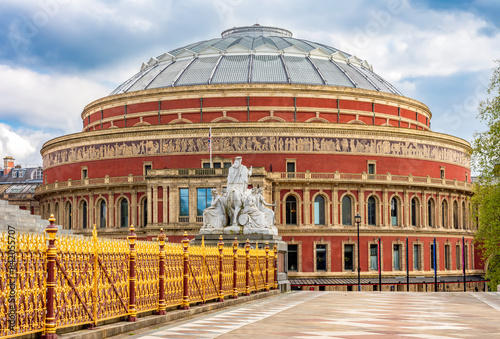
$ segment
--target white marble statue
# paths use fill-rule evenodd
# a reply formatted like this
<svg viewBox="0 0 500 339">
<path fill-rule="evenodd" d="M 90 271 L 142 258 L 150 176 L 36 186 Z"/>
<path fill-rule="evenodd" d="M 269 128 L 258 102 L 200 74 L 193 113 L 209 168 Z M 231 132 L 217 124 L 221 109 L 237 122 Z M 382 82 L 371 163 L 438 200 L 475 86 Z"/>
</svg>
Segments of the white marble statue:
<svg viewBox="0 0 500 339">
<path fill-rule="evenodd" d="M 266 226 L 269 226 L 266 221 L 266 217 L 264 213 L 258 208 L 257 201 L 257 189 L 253 188 L 250 195 L 247 196 L 244 205 L 244 207 L 238 219 L 238 221 L 242 226 L 254 229 L 257 228 L 266 228 Z"/>
<path fill-rule="evenodd" d="M 229 205 L 228 204 L 231 226 L 237 227 L 238 223 L 237 219 L 245 198 L 245 194 L 248 187 L 248 180 L 252 173 L 252 167 L 249 169 L 245 166 L 241 164 L 242 157 L 236 157 L 233 165 L 229 168 L 227 180 L 228 199 Z"/>
<path fill-rule="evenodd" d="M 262 188 L 258 188 L 256 197 L 257 201 L 256 206 L 257 204 L 257 208 L 265 214 L 266 222 L 267 225 L 269 225 L 273 226 L 274 224 L 275 219 L 275 214 L 273 210 L 267 207 L 273 207 L 276 205 L 274 204 L 268 204 L 265 200 L 263 196 L 263 190 Z"/>
<path fill-rule="evenodd" d="M 249 178 L 252 174 L 252 167 L 249 169 L 241 163 L 242 157 L 236 157 L 233 165 L 229 168 L 227 180 L 227 189 L 222 189 L 222 195 L 218 195 L 217 189 L 212 189 L 212 202 L 210 206 L 203 211 L 203 226 L 200 230 L 200 234 L 268 234 L 277 235 L 277 229 L 274 224 L 274 212 L 270 207 L 276 206 L 273 204 L 268 204 L 263 197 L 263 188 L 258 188 L 248 189 L 248 184 Z"/>
<path fill-rule="evenodd" d="M 218 191 L 215 188 L 211 190 L 212 200 L 211 205 L 204 210 L 203 215 L 203 225 L 202 229 L 204 234 L 217 234 L 223 232 L 223 228 L 227 223 L 225 200 L 225 196 L 218 195 Z"/>
</svg>

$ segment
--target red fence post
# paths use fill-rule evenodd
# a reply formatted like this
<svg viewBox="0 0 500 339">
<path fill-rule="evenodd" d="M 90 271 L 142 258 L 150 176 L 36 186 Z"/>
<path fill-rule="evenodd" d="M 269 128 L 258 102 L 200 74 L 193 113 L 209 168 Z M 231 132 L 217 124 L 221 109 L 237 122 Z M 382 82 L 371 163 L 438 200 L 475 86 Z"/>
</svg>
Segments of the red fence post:
<svg viewBox="0 0 500 339">
<path fill-rule="evenodd" d="M 56 284 L 55 277 L 55 264 L 57 252 L 55 244 L 56 234 L 58 230 L 56 226 L 54 225 L 55 219 L 53 214 L 51 214 L 49 220 L 50 224 L 46 227 L 45 231 L 48 235 L 49 238 L 46 256 L 47 264 L 46 300 L 46 307 L 45 330 L 45 339 L 53 339 L 57 338 L 56 331 L 56 325 L 54 308 L 55 298 L 55 288 Z"/>
<path fill-rule="evenodd" d="M 238 277 L 238 269 L 237 265 L 238 261 L 238 242 L 236 236 L 235 239 L 233 243 L 233 291 L 232 298 L 237 300 L 238 296 L 238 287 L 237 283 Z"/>
<path fill-rule="evenodd" d="M 250 244 L 248 238 L 245 245 L 246 261 L 246 286 L 245 295 L 248 296 L 250 295 Z"/>
<path fill-rule="evenodd" d="M 224 301 L 223 280 L 223 248 L 224 244 L 222 235 L 220 235 L 219 240 L 218 246 L 219 254 L 219 297 L 218 301 L 220 302 Z"/>
<path fill-rule="evenodd" d="M 165 291 L 165 257 L 166 259 L 165 250 L 165 234 L 163 233 L 163 229 L 162 227 L 160 233 L 158 237 L 159 243 L 159 301 L 159 306 L 158 315 L 166 315 Z"/>
<path fill-rule="evenodd" d="M 278 272 L 278 250 L 277 243 L 275 242 L 273 247 L 274 255 L 274 289 L 277 289 L 278 287 L 278 278 L 277 280 Z"/>
<path fill-rule="evenodd" d="M 134 231 L 133 225 L 131 225 L 129 235 L 127 236 L 129 243 L 129 301 L 128 310 L 129 314 L 128 321 L 131 322 L 137 321 L 136 300 L 135 290 L 136 274 L 135 265 L 136 267 L 136 254 L 135 243 L 137 236 Z"/>
<path fill-rule="evenodd" d="M 184 263 L 183 268 L 183 300 L 181 306 L 182 309 L 188 309 L 190 308 L 189 303 L 189 248 L 188 250 L 189 245 L 189 241 L 188 237 L 187 232 L 184 232 L 184 237 L 181 242 L 183 246 L 183 259 Z"/>
<path fill-rule="evenodd" d="M 266 267 L 265 284 L 265 291 L 269 291 L 270 290 L 269 285 L 269 251 L 270 249 L 269 244 L 266 240 L 265 249 L 266 256 L 265 257 L 266 263 Z"/>
</svg>

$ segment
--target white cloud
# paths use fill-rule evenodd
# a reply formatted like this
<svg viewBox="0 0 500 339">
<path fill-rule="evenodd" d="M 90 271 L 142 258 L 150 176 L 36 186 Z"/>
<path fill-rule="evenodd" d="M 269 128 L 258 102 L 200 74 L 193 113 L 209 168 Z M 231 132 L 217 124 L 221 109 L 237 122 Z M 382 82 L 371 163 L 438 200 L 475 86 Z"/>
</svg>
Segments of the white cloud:
<svg viewBox="0 0 500 339">
<path fill-rule="evenodd" d="M 80 115 L 85 105 L 92 101 L 108 94 L 111 89 L 91 80 L 80 77 L 60 74 L 43 74 L 24 68 L 13 68 L 0 64 L 0 94 L 0 120 L 5 121 L 16 121 L 26 126 L 30 126 L 44 129 L 51 128 L 59 129 L 67 133 L 81 130 L 82 124 Z"/>
<path fill-rule="evenodd" d="M 466 71 L 473 72 L 491 69 L 500 49 L 500 31 L 495 28 L 493 34 L 484 34 L 484 30 L 489 30 L 493 28 L 491 24 L 471 13 L 456 11 L 451 12 L 412 8 L 408 6 L 399 15 L 392 15 L 386 10 L 387 16 L 383 20 L 374 12 L 370 15 L 371 19 L 354 30 L 337 35 L 338 40 L 343 42 L 339 48 L 345 48 L 347 52 L 354 53 L 362 59 L 367 59 L 369 63 L 374 65 L 374 70 L 391 81 L 398 81 L 404 78 L 432 76 L 448 76 Z"/>
<path fill-rule="evenodd" d="M 2 158 L 7 155 L 15 157 L 15 163 L 18 164 L 41 165 L 41 157 L 39 152 L 44 142 L 56 136 L 37 130 L 27 130 L 25 129 L 15 130 L 10 126 L 0 122 L 0 154 Z"/>
</svg>

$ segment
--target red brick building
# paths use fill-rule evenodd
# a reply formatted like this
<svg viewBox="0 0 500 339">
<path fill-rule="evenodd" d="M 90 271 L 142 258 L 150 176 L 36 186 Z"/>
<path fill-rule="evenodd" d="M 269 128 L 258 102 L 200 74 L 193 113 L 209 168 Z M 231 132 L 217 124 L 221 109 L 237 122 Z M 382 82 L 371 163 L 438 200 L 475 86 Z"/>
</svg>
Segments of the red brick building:
<svg viewBox="0 0 500 339">
<path fill-rule="evenodd" d="M 139 72 L 107 96 L 88 104 L 82 112 L 83 132 L 52 139 L 43 146 L 44 185 L 36 191 L 45 218 L 53 212 L 61 224 L 77 233 L 89 233 L 92 223 L 111 236 L 125 236 L 129 223 L 139 227 L 139 236 L 154 238 L 162 227 L 176 241 L 185 230 L 194 236 L 202 225 L 201 211 L 210 203 L 210 187 L 224 188 L 227 169 L 234 158 L 241 155 L 245 165 L 254 167 L 251 184 L 265 188 L 266 201 L 276 203 L 276 224 L 280 234 L 289 245 L 288 268 L 292 284 L 303 286 L 315 285 L 347 290 L 345 283 L 357 277 L 358 243 L 355 215 L 361 214 L 359 249 L 362 278 L 374 282 L 380 266 L 383 279 L 406 276 L 407 262 L 409 274 L 413 280 L 433 276 L 433 241 L 436 237 L 437 274 L 443 279 L 453 280 L 461 275 L 464 263 L 467 275 L 483 274 L 482 264 L 473 243 L 474 227 L 469 217 L 471 189 L 469 143 L 459 138 L 431 131 L 431 112 L 425 104 L 404 96 L 374 71 L 367 62 L 323 44 L 294 38 L 288 30 L 258 25 L 231 29 L 222 33 L 222 37 L 194 43 L 150 59 Z M 212 130 L 213 169 L 210 165 L 208 137 L 210 126 Z"/>
</svg>

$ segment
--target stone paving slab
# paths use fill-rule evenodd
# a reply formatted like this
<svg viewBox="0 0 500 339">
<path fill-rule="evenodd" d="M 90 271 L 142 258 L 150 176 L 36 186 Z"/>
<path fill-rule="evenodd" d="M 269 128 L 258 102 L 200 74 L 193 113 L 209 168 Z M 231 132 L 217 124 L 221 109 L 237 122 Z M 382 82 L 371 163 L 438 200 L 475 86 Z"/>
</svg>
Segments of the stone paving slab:
<svg viewBox="0 0 500 339">
<path fill-rule="evenodd" d="M 284 294 L 206 315 L 198 316 L 139 334 L 130 333 L 115 338 L 138 338 L 149 339 L 172 338 L 246 338 L 257 335 L 272 338 L 320 339 L 325 338 L 413 338 L 436 339 L 461 338 L 500 338 L 500 293 L 464 293 L 360 292 L 317 292 L 305 291 Z"/>
</svg>

